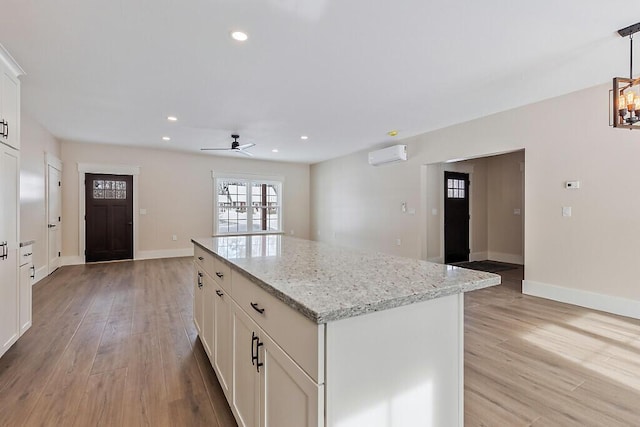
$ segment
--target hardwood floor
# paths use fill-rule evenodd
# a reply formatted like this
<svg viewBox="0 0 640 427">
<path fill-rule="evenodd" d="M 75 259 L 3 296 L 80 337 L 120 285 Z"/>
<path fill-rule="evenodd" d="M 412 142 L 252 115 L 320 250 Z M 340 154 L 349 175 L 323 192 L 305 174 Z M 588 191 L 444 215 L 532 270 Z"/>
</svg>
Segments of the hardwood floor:
<svg viewBox="0 0 640 427">
<path fill-rule="evenodd" d="M 465 426 L 597 426 L 601 427 L 626 426 L 640 426 L 640 321 L 524 295 L 520 293 L 519 281 L 522 276 L 522 269 L 502 272 L 504 285 L 465 294 Z"/>
<path fill-rule="evenodd" d="M 192 264 L 190 258 L 179 258 L 64 267 L 34 286 L 33 326 L 0 360 L 0 426 L 236 426 L 233 418 L 192 322 Z M 505 285 L 465 294 L 465 426 L 639 426 L 640 421 L 640 322 L 634 320 L 522 295 L 518 290 L 521 271 L 508 270 L 504 277 Z"/>
<path fill-rule="evenodd" d="M 0 360 L 0 426 L 235 426 L 235 422 L 194 328 L 192 318 L 192 258 L 167 259 L 64 267 L 33 287 L 33 326 Z"/>
</svg>

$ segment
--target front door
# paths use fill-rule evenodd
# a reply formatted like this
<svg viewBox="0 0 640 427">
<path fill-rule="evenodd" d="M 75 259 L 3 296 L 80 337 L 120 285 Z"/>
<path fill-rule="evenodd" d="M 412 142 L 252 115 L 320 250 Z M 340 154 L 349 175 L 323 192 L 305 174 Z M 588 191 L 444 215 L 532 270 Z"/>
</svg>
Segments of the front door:
<svg viewBox="0 0 640 427">
<path fill-rule="evenodd" d="M 85 175 L 86 205 L 86 262 L 133 259 L 133 177 L 129 175 L 87 174 Z"/>
<path fill-rule="evenodd" d="M 469 213 L 469 174 L 463 173 L 444 171 L 444 239 L 445 263 L 451 263 L 469 261 L 469 222 L 470 218 Z"/>
</svg>

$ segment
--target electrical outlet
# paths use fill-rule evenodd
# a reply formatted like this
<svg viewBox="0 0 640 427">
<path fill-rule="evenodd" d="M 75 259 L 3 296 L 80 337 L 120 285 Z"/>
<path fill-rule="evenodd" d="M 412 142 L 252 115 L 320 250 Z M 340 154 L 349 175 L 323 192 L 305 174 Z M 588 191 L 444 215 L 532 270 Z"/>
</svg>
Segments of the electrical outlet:
<svg viewBox="0 0 640 427">
<path fill-rule="evenodd" d="M 172 235 L 172 239 L 173 241 L 177 241 L 177 235 Z"/>
<path fill-rule="evenodd" d="M 399 238 L 397 239 L 396 240 L 396 244 L 397 246 L 401 246 L 401 239 Z"/>
</svg>

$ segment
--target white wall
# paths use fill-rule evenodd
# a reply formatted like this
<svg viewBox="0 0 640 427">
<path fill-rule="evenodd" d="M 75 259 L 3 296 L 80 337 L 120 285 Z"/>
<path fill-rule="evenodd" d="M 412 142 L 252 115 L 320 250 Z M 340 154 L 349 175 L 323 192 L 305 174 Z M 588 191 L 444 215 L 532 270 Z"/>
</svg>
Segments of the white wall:
<svg viewBox="0 0 640 427">
<path fill-rule="evenodd" d="M 79 180 L 78 163 L 139 166 L 138 187 L 139 209 L 146 209 L 146 216 L 134 211 L 134 217 L 138 230 L 137 248 L 139 257 L 169 256 L 188 253 L 192 247 L 190 239 L 194 237 L 211 236 L 213 228 L 213 190 L 212 171 L 277 176 L 284 176 L 283 213 L 283 225 L 288 234 L 292 229 L 297 237 L 309 237 L 309 166 L 305 164 L 261 161 L 248 159 L 183 153 L 175 151 L 134 148 L 62 141 L 63 179 L 63 255 L 65 263 L 81 262 L 79 235 Z M 178 238 L 177 242 L 172 240 L 174 233 Z"/>
<path fill-rule="evenodd" d="M 408 144 L 409 161 L 377 168 L 367 165 L 365 151 L 313 165 L 311 171 L 312 235 L 319 240 L 426 259 L 426 203 L 419 200 L 427 185 L 423 165 L 461 158 L 469 158 L 526 149 L 525 182 L 525 286 L 525 290 L 551 297 L 555 288 L 571 291 L 569 295 L 582 295 L 574 301 L 607 310 L 640 317 L 640 289 L 634 264 L 640 257 L 640 198 L 636 196 L 640 175 L 636 160 L 640 157 L 640 132 L 609 128 L 608 84 L 406 139 L 402 142 Z M 418 210 L 413 217 L 400 212 L 400 203 L 403 199 Z M 565 190 L 564 181 L 581 180 L 582 188 L 578 190 Z M 561 215 L 563 206 L 572 206 L 574 215 L 568 219 Z M 402 247 L 395 246 L 395 237 L 402 237 Z"/>
<path fill-rule="evenodd" d="M 33 247 L 33 258 L 36 271 L 36 281 L 46 275 L 47 263 L 47 254 L 46 239 L 47 227 L 45 201 L 45 176 L 47 172 L 45 158 L 45 153 L 49 153 L 59 158 L 61 154 L 60 142 L 55 139 L 52 135 L 33 119 L 23 110 L 21 114 L 20 187 L 20 241 L 35 240 Z"/>
</svg>

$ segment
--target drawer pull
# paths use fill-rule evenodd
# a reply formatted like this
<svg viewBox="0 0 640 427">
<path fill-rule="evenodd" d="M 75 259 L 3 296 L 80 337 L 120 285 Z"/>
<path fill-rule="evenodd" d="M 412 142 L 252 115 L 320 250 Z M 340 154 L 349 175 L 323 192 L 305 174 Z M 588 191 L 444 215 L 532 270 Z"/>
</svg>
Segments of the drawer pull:
<svg viewBox="0 0 640 427">
<path fill-rule="evenodd" d="M 202 261 L 205 259 L 201 256 L 198 256 L 198 258 L 201 262 Z"/>
<path fill-rule="evenodd" d="M 32 266 L 30 268 L 31 271 L 30 278 L 33 279 L 35 278 L 35 268 L 36 267 Z"/>
<path fill-rule="evenodd" d="M 32 255 L 31 251 L 30 253 L 26 253 L 22 255 L 25 257 L 27 257 Z"/>
<path fill-rule="evenodd" d="M 217 290 L 215 291 L 218 296 L 221 297 L 225 294 L 219 290 Z"/>
<path fill-rule="evenodd" d="M 255 361 L 259 358 L 258 357 L 255 350 L 253 350 L 257 348 L 253 345 L 259 340 L 258 336 L 255 335 L 255 332 L 252 332 L 252 338 L 251 353 L 252 351 L 251 357 L 252 365 L 255 365 Z"/>
<path fill-rule="evenodd" d="M 260 308 L 258 303 L 255 303 L 251 302 L 250 304 L 253 309 L 261 314 L 264 314 L 265 310 L 264 308 Z"/>
<path fill-rule="evenodd" d="M 224 276 L 225 275 L 221 272 L 216 272 L 216 276 L 219 278 L 223 278 Z"/>
<path fill-rule="evenodd" d="M 200 272 L 198 272 L 197 283 L 198 288 L 200 288 L 200 290 L 203 286 L 203 280 L 202 282 L 203 274 Z"/>
</svg>

